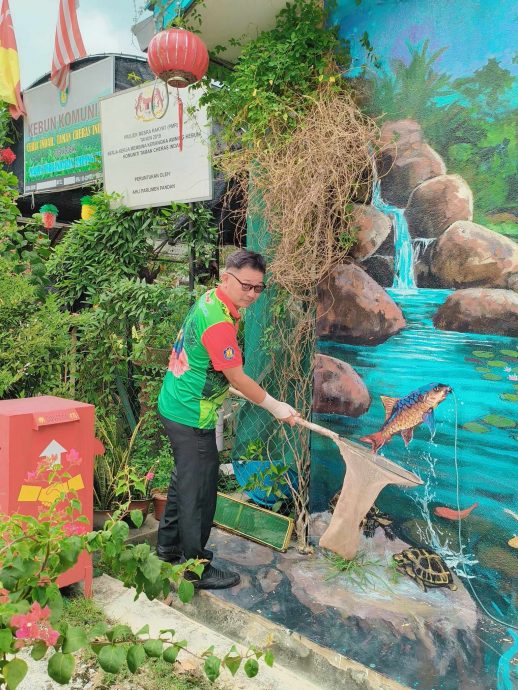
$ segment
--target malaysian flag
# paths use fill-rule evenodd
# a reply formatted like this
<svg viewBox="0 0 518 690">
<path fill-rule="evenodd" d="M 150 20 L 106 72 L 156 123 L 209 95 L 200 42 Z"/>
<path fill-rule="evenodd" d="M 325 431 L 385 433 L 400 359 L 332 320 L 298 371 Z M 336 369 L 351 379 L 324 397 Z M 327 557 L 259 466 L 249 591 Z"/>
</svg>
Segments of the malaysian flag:
<svg viewBox="0 0 518 690">
<path fill-rule="evenodd" d="M 76 13 L 76 9 L 79 4 L 78 0 L 60 0 L 58 20 L 56 29 L 53 59 L 51 73 L 51 82 L 61 91 L 68 90 L 69 80 L 70 64 L 76 60 L 85 57 L 87 53 L 84 46 L 79 27 Z"/>
</svg>

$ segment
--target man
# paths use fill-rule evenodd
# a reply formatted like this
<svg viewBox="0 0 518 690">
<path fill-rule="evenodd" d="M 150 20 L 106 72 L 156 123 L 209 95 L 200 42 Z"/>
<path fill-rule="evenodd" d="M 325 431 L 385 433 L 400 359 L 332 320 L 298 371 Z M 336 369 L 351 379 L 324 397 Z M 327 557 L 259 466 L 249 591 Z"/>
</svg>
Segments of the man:
<svg viewBox="0 0 518 690">
<path fill-rule="evenodd" d="M 216 504 L 219 461 L 215 433 L 218 411 L 227 395 L 229 383 L 250 400 L 267 410 L 278 419 L 293 426 L 298 415 L 289 405 L 273 398 L 243 371 L 242 355 L 237 340 L 237 333 L 240 316 L 239 309 L 248 307 L 256 301 L 264 289 L 265 261 L 260 254 L 240 248 L 229 256 L 219 286 L 202 295 L 189 312 L 175 342 L 158 401 L 159 412 L 172 447 L 175 463 L 164 513 L 159 525 L 157 553 L 162 560 L 178 564 L 182 557 L 209 560 L 200 579 L 192 574 L 193 584 L 200 589 L 222 589 L 239 584 L 239 574 L 218 569 L 210 563 L 214 554 L 205 548 L 211 530 Z"/>
</svg>

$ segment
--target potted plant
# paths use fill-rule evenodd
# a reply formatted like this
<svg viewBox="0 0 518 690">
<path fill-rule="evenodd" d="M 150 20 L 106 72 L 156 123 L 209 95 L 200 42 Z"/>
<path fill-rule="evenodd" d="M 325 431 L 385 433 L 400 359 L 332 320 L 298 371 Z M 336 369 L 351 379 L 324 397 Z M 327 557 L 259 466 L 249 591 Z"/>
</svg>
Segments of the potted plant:
<svg viewBox="0 0 518 690">
<path fill-rule="evenodd" d="M 98 421 L 98 435 L 104 446 L 105 450 L 104 455 L 96 456 L 94 464 L 94 480 L 93 484 L 94 502 L 94 516 L 93 523 L 94 529 L 101 529 L 112 514 L 124 501 L 129 502 L 129 483 L 123 478 L 127 478 L 131 468 L 130 461 L 132 451 L 140 426 L 140 421 L 133 431 L 129 441 L 124 436 L 115 417 L 107 416 Z"/>
<path fill-rule="evenodd" d="M 282 459 L 272 459 L 267 456 L 265 445 L 262 440 L 256 439 L 248 442 L 245 452 L 238 459 L 233 461 L 234 474 L 237 481 L 244 491 L 255 503 L 270 509 L 275 513 L 282 508 L 285 501 L 291 497 L 290 485 L 297 487 L 297 476 L 295 470 Z"/>
<path fill-rule="evenodd" d="M 157 521 L 160 521 L 167 501 L 167 494 L 172 472 L 174 466 L 174 462 L 171 453 L 164 449 L 156 462 L 154 477 L 152 482 L 151 497 L 152 495 L 154 516 Z"/>
</svg>

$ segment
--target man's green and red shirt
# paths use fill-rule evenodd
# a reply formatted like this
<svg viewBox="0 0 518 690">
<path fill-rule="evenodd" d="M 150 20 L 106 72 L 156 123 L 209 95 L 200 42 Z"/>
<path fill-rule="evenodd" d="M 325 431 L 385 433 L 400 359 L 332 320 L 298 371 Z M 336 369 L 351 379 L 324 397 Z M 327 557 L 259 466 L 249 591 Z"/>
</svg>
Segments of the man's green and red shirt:
<svg viewBox="0 0 518 690">
<path fill-rule="evenodd" d="M 229 384 L 222 370 L 242 365 L 242 356 L 237 341 L 237 332 L 240 315 L 221 287 L 210 290 L 200 297 L 190 310 L 174 343 L 168 367 L 158 399 L 158 409 L 162 416 L 175 422 L 189 426 L 200 428 L 215 428 L 218 411 L 227 395 Z"/>
</svg>

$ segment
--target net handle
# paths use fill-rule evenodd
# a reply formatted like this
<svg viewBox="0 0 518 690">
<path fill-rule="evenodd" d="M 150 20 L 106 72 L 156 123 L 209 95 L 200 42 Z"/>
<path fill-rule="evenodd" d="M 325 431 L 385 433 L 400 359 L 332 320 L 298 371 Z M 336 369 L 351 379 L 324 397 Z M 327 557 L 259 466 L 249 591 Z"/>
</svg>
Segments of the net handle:
<svg viewBox="0 0 518 690">
<path fill-rule="evenodd" d="M 339 434 L 317 424 L 304 419 L 298 416 L 295 420 L 297 424 L 323 436 L 325 436 L 334 440 L 340 440 Z M 236 396 L 249 401 L 248 398 L 235 388 L 230 385 L 229 389 L 230 395 Z"/>
</svg>

